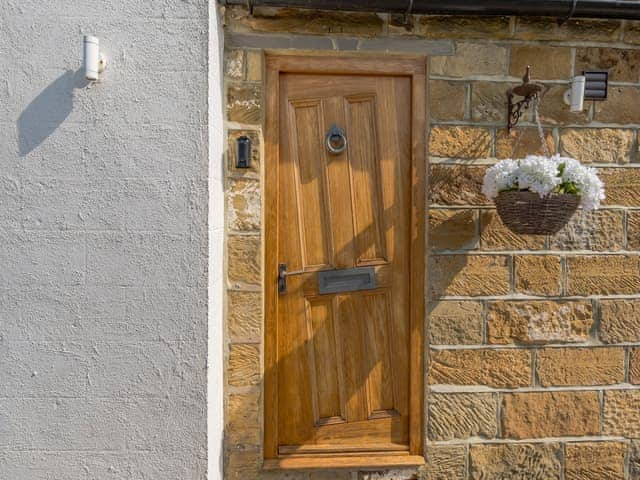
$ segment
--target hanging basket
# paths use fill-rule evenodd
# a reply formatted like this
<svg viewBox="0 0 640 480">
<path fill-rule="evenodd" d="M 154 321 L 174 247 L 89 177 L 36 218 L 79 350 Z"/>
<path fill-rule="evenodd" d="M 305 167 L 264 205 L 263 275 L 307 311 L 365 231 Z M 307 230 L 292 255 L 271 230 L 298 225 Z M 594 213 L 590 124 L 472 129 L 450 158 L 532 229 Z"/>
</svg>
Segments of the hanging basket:
<svg viewBox="0 0 640 480">
<path fill-rule="evenodd" d="M 518 234 L 528 234 L 547 235 L 557 233 L 570 219 L 580 204 L 580 196 L 576 195 L 552 193 L 542 198 L 538 193 L 526 191 L 506 191 L 499 193 L 495 201 L 498 213 L 503 222 L 509 229 Z"/>
</svg>

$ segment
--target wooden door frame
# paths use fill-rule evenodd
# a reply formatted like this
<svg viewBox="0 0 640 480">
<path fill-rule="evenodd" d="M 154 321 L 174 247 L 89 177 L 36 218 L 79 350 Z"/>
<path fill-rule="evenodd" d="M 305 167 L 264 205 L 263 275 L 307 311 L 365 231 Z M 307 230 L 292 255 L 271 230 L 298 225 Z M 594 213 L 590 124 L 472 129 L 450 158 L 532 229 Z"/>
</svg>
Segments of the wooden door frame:
<svg viewBox="0 0 640 480">
<path fill-rule="evenodd" d="M 397 465 L 416 464 L 416 457 L 423 457 L 424 387 L 425 258 L 426 186 L 426 123 L 427 119 L 426 94 L 427 62 L 425 56 L 415 57 L 385 56 L 384 60 L 379 57 L 346 55 L 336 56 L 304 56 L 266 52 L 265 82 L 263 94 L 265 109 L 264 125 L 265 159 L 263 166 L 264 195 L 263 216 L 265 236 L 263 253 L 265 286 L 264 309 L 264 468 L 302 468 L 297 464 L 277 461 L 278 416 L 277 307 L 277 258 L 272 257 L 278 246 L 278 215 L 277 194 L 279 155 L 279 79 L 281 73 L 388 75 L 411 77 L 411 160 L 412 184 L 410 273 L 410 342 L 409 455 L 413 458 L 412 462 L 402 462 L 402 456 L 395 456 Z M 338 459 L 325 458 L 327 468 L 341 466 Z M 359 466 L 378 466 L 378 462 L 374 461 Z M 394 466 L 390 460 L 385 466 Z"/>
</svg>

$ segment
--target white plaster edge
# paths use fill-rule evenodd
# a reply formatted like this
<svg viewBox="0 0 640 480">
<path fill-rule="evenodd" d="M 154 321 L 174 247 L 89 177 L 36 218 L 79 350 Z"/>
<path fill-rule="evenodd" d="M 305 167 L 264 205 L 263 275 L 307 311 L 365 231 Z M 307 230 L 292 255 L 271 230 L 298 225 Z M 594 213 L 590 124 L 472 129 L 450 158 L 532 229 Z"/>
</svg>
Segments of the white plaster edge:
<svg viewBox="0 0 640 480">
<path fill-rule="evenodd" d="M 208 345 L 207 368 L 207 408 L 208 480 L 219 480 L 223 479 L 223 450 L 224 428 L 223 395 L 223 291 L 224 241 L 224 190 L 223 167 L 224 146 L 223 133 L 223 106 L 222 102 L 223 84 L 222 77 L 223 35 L 218 15 L 217 2 L 209 1 L 208 24 L 208 152 L 209 157 L 208 240 Z"/>
</svg>

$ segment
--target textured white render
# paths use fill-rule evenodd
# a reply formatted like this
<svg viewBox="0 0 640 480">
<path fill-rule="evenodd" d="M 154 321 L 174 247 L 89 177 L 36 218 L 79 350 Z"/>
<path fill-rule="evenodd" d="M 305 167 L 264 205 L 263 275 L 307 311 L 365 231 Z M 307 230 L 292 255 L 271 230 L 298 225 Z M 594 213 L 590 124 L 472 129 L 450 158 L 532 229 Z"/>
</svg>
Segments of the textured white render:
<svg viewBox="0 0 640 480">
<path fill-rule="evenodd" d="M 224 238 L 225 215 L 224 208 L 224 180 L 223 176 L 224 160 L 223 79 L 222 61 L 223 55 L 223 33 L 216 3 L 212 0 L 209 5 L 209 153 L 210 160 L 209 181 L 209 339 L 208 362 L 208 397 L 209 401 L 208 416 L 208 480 L 217 480 L 223 478 L 223 461 L 222 454 L 223 448 L 224 416 L 223 393 L 223 318 Z"/>
<path fill-rule="evenodd" d="M 208 181 L 208 0 L 3 0 L 0 9 L 0 480 L 182 480 L 207 478 Z M 82 34 L 98 35 L 109 64 L 101 82 L 90 85 L 82 78 Z"/>
</svg>

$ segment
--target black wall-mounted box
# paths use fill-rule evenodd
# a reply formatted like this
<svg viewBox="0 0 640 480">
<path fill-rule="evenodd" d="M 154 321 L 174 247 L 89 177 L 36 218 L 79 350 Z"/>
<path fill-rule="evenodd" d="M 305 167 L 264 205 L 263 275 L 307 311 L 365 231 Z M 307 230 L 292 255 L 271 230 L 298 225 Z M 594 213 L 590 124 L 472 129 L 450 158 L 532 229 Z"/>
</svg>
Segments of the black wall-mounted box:
<svg viewBox="0 0 640 480">
<path fill-rule="evenodd" d="M 594 100 L 599 101 L 606 100 L 608 92 L 608 71 L 584 71 L 583 74 L 585 77 L 585 89 L 584 100 Z"/>
</svg>

